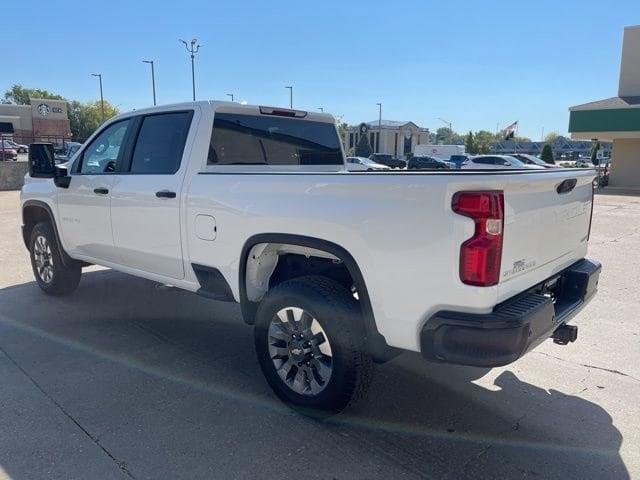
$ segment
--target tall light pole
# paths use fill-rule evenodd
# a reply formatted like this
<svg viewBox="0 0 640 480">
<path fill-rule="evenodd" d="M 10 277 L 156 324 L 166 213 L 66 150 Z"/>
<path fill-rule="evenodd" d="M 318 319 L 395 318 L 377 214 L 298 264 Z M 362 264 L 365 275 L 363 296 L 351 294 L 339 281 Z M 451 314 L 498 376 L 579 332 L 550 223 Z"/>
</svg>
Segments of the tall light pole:
<svg viewBox="0 0 640 480">
<path fill-rule="evenodd" d="M 232 93 L 227 93 L 226 95 L 230 97 L 231 97 L 231 102 L 235 101 L 234 100 L 234 94 Z"/>
<path fill-rule="evenodd" d="M 318 109 L 322 114 L 324 111 L 323 107 L 318 107 Z"/>
<path fill-rule="evenodd" d="M 181 39 L 179 41 L 183 43 L 188 53 L 190 53 L 191 62 L 192 84 L 193 101 L 197 100 L 196 99 L 195 86 L 195 77 L 194 62 L 195 54 L 198 52 L 201 45 L 197 43 L 197 39 L 193 38 L 189 43 Z"/>
<path fill-rule="evenodd" d="M 382 103 L 376 103 L 379 107 L 379 118 L 378 127 L 379 127 L 377 140 L 376 141 L 376 153 L 380 153 L 379 150 L 381 131 L 381 117 L 382 107 Z"/>
<path fill-rule="evenodd" d="M 287 86 L 284 88 L 289 89 L 290 97 L 290 108 L 293 109 L 293 86 Z"/>
<path fill-rule="evenodd" d="M 452 141 L 453 136 L 452 123 L 440 117 L 438 119 L 442 122 L 449 127 L 450 137 L 450 141 Z"/>
<path fill-rule="evenodd" d="M 156 105 L 156 97 L 155 80 L 154 61 L 152 60 L 143 60 L 143 63 L 150 64 L 151 66 L 152 85 L 153 97 L 153 103 L 155 107 Z"/>
<path fill-rule="evenodd" d="M 95 73 L 91 76 L 98 77 L 99 81 L 100 94 L 101 104 L 101 112 L 102 120 L 104 123 L 105 117 L 104 104 L 103 91 L 102 80 L 102 76 L 103 75 Z"/>
</svg>

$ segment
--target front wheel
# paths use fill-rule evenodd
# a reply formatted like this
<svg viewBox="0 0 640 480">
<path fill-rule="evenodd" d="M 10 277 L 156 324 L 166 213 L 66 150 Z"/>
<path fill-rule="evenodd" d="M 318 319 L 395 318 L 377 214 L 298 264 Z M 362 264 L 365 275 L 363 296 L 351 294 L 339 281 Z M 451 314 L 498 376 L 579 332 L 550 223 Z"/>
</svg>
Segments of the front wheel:
<svg viewBox="0 0 640 480">
<path fill-rule="evenodd" d="M 39 286 L 46 294 L 58 296 L 69 294 L 77 288 L 81 275 L 81 264 L 74 264 L 67 267 L 63 262 L 54 232 L 50 224 L 43 222 L 35 225 L 31 233 L 30 242 L 30 254 L 33 272 Z"/>
<path fill-rule="evenodd" d="M 328 278 L 316 276 L 307 276 L 286 281 L 269 291 L 258 307 L 255 329 L 255 346 L 262 370 L 270 386 L 281 400 L 303 414 L 322 417 L 337 413 L 356 402 L 365 395 L 371 380 L 373 366 L 371 358 L 367 352 L 363 340 L 361 315 L 358 303 L 344 286 Z"/>
</svg>

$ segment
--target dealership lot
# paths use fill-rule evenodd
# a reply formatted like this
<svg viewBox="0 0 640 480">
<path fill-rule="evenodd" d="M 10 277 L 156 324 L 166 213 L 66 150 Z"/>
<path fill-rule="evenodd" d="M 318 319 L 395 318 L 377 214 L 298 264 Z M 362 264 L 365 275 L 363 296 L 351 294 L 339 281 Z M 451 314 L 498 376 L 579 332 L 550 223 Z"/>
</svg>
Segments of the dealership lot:
<svg viewBox="0 0 640 480">
<path fill-rule="evenodd" d="M 597 195 L 589 255 L 603 263 L 599 295 L 575 322 L 581 327 L 578 342 L 564 348 L 547 342 L 510 367 L 488 370 L 426 364 L 418 354 L 405 354 L 378 368 L 371 392 L 359 408 L 323 423 L 300 417 L 281 405 L 264 381 L 255 358 L 251 329 L 242 323 L 237 305 L 215 302 L 112 271 L 93 267 L 84 273 L 79 289 L 72 296 L 61 299 L 45 297 L 35 284 L 21 237 L 18 192 L 0 192 L 0 447 L 0 478 L 379 478 L 640 478 L 640 328 L 638 324 L 640 271 L 640 196 Z"/>
</svg>

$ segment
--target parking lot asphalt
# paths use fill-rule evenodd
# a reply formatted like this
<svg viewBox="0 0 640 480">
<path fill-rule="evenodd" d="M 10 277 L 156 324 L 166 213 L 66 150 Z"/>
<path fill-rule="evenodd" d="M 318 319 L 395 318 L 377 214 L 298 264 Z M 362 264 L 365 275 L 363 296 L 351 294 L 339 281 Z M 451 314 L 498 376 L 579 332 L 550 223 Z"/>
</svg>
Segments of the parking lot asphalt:
<svg viewBox="0 0 640 480">
<path fill-rule="evenodd" d="M 21 240 L 18 192 L 0 192 L 0 479 L 107 478 L 316 478 L 323 479 L 470 478 L 611 479 L 640 478 L 640 299 L 640 196 L 597 195 L 589 255 L 603 263 L 599 294 L 574 322 L 580 326 L 579 341 L 563 348 L 548 341 L 511 366 L 489 370 L 428 364 L 417 354 L 404 354 L 378 368 L 369 395 L 359 407 L 322 423 L 293 414 L 277 400 L 262 377 L 254 354 L 252 329 L 242 323 L 238 305 L 213 301 L 95 266 L 85 271 L 78 291 L 66 298 L 51 298 L 42 294 L 33 280 L 28 255 Z"/>
</svg>

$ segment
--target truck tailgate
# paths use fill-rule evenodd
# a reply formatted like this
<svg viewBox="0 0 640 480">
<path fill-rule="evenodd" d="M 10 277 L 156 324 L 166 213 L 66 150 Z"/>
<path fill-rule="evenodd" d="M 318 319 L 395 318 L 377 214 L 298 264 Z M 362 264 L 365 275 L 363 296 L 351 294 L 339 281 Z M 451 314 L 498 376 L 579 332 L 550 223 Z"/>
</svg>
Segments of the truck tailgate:
<svg viewBox="0 0 640 480">
<path fill-rule="evenodd" d="M 506 183 L 504 191 L 505 210 L 504 233 L 500 280 L 498 287 L 499 300 L 503 300 L 546 279 L 585 256 L 591 219 L 594 172 L 589 170 L 574 170 L 566 169 L 558 172 L 548 172 L 533 176 L 523 175 L 520 183 Z"/>
</svg>

